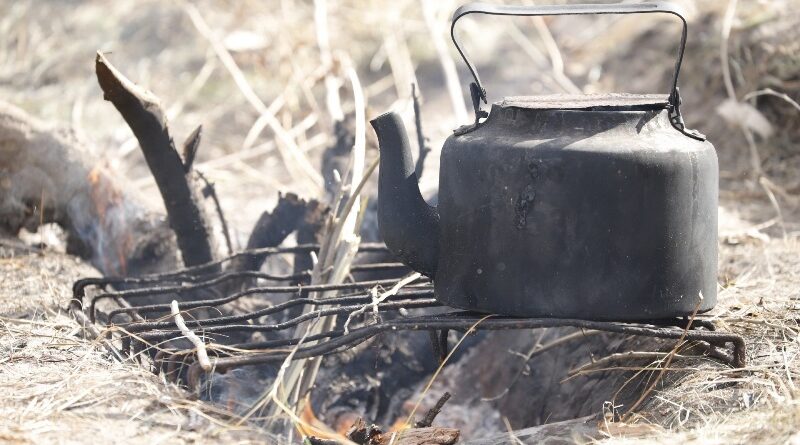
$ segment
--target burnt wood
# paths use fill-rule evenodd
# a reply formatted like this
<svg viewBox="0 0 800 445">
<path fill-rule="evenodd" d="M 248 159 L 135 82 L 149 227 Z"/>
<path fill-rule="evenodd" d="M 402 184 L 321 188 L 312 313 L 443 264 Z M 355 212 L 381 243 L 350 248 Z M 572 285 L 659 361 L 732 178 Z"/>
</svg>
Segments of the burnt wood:
<svg viewBox="0 0 800 445">
<path fill-rule="evenodd" d="M 112 66 L 102 53 L 97 52 L 95 67 L 97 78 L 105 99 L 111 102 L 120 113 L 138 140 L 148 166 L 155 180 L 164 203 L 170 226 L 175 233 L 185 266 L 189 266 L 207 263 L 214 260 L 214 245 L 210 221 L 204 208 L 200 188 L 196 183 L 190 167 L 198 145 L 191 141 L 199 141 L 199 131 L 189 138 L 187 162 L 183 162 L 170 134 L 166 118 L 157 98 L 152 93 L 137 86 Z"/>
<path fill-rule="evenodd" d="M 0 231 L 15 237 L 22 227 L 34 233 L 41 224 L 57 223 L 65 230 L 67 237 L 67 251 L 88 260 L 105 275 L 136 275 L 175 268 L 177 259 L 174 236 L 163 217 L 153 212 L 139 200 L 124 177 L 97 159 L 89 145 L 67 128 L 55 128 L 11 104 L 0 101 Z"/>
</svg>

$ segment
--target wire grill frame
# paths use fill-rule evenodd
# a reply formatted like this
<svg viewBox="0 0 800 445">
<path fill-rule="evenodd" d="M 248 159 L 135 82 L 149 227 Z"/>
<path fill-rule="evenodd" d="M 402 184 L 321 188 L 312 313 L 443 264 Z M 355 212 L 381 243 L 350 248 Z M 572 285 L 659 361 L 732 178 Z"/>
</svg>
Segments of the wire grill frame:
<svg viewBox="0 0 800 445">
<path fill-rule="evenodd" d="M 311 285 L 309 272 L 282 275 L 251 271 L 218 271 L 222 265 L 241 257 L 266 258 L 270 256 L 308 254 L 319 249 L 317 245 L 307 244 L 292 247 L 255 249 L 241 252 L 211 263 L 158 274 L 136 277 L 87 278 L 75 281 L 70 309 L 82 324 L 90 326 L 118 358 L 133 358 L 176 381 L 197 389 L 205 372 L 196 361 L 194 347 L 179 344 L 182 334 L 169 315 L 169 303 L 135 304 L 148 297 L 194 297 L 179 304 L 182 312 L 224 307 L 247 296 L 263 295 L 266 300 L 272 296 L 292 294 L 288 299 L 253 311 L 186 320 L 186 325 L 203 338 L 213 356 L 213 372 L 222 372 L 242 366 L 281 363 L 288 357 L 290 349 L 294 349 L 293 359 L 317 357 L 336 353 L 355 346 L 381 333 L 404 330 L 429 332 L 440 360 L 447 354 L 447 331 L 528 329 L 563 326 L 640 336 L 708 343 L 708 355 L 738 368 L 745 367 L 745 341 L 737 334 L 716 331 L 713 323 L 705 318 L 657 320 L 635 323 L 566 319 L 505 317 L 448 309 L 436 301 L 431 281 L 422 276 L 379 303 L 373 301 L 378 287 L 390 287 L 410 271 L 404 264 L 392 262 L 362 262 L 352 266 L 350 282 L 334 285 Z M 337 328 L 302 339 L 291 334 L 302 324 L 328 315 L 347 316 L 372 303 L 376 313 L 389 316 L 371 322 L 365 318 L 348 330 Z M 255 332 L 276 334 L 278 338 L 256 341 L 230 341 L 230 334 L 246 335 Z M 384 244 L 361 244 L 358 255 L 369 253 L 389 254 Z M 109 300 L 117 307 L 105 313 L 105 323 L 98 318 L 98 301 Z M 361 275 L 378 272 L 387 273 L 394 271 L 396 277 L 384 279 L 356 279 Z M 436 310 L 419 315 L 409 314 L 412 309 Z M 316 298 L 312 295 L 335 292 L 333 297 Z M 298 315 L 286 315 L 301 308 L 309 308 Z M 732 354 L 721 351 L 728 344 L 732 345 Z M 215 298 L 197 298 L 197 294 L 211 294 Z M 91 288 L 97 293 L 87 295 Z"/>
</svg>

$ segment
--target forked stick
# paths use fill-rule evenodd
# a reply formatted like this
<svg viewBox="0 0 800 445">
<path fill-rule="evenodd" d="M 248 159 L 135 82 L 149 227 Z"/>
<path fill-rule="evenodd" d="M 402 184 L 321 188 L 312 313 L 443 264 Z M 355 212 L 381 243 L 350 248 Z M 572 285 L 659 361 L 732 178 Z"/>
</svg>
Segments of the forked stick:
<svg viewBox="0 0 800 445">
<path fill-rule="evenodd" d="M 158 187 L 164 203 L 170 226 L 174 232 L 186 266 L 203 264 L 214 260 L 214 254 L 211 224 L 204 209 L 199 187 L 194 182 L 193 174 L 187 167 L 190 163 L 184 163 L 170 135 L 165 115 L 156 96 L 152 93 L 134 84 L 109 63 L 103 54 L 98 51 L 95 66 L 98 82 L 104 94 L 104 98 L 112 103 L 129 126 L 138 140 L 146 161 Z"/>
</svg>

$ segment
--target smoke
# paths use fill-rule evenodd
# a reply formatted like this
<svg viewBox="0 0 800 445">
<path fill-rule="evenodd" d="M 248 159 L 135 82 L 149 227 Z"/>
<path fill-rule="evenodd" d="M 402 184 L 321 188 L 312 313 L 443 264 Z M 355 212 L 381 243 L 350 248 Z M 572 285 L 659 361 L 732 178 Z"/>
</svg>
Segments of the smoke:
<svg viewBox="0 0 800 445">
<path fill-rule="evenodd" d="M 271 385 L 277 373 L 275 369 L 264 366 L 258 367 L 248 366 L 230 370 L 223 374 L 213 373 L 200 387 L 201 397 L 218 405 L 230 412 L 243 416 L 260 398 Z"/>
</svg>

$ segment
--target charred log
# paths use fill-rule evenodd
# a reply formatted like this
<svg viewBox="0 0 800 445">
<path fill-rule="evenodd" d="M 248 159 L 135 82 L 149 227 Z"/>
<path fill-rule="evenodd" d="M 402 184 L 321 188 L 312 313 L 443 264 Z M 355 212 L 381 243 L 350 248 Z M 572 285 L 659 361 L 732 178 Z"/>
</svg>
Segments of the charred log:
<svg viewBox="0 0 800 445">
<path fill-rule="evenodd" d="M 279 195 L 278 203 L 272 211 L 266 211 L 262 213 L 251 232 L 247 244 L 247 249 L 254 249 L 268 247 L 277 247 L 285 240 L 287 236 L 298 229 L 309 209 L 316 208 L 321 205 L 314 200 L 308 202 L 291 193 Z M 230 266 L 230 270 L 257 270 L 261 268 L 265 258 L 257 256 L 238 257 Z"/>
<path fill-rule="evenodd" d="M 0 230 L 15 236 L 23 228 L 35 232 L 41 224 L 57 223 L 66 231 L 68 252 L 86 258 L 105 275 L 143 274 L 175 267 L 175 239 L 163 218 L 149 211 L 138 201 L 128 185 L 92 154 L 87 143 L 79 140 L 71 132 L 51 127 L 10 104 L 0 102 L 0 222 Z"/>
<path fill-rule="evenodd" d="M 452 445 L 458 441 L 460 433 L 457 429 L 447 428 L 439 428 L 427 426 L 417 427 L 388 433 L 384 433 L 377 425 L 367 425 L 363 420 L 359 418 L 350 429 L 347 434 L 347 438 L 353 442 L 360 445 L 387 445 L 391 444 L 414 445 Z"/>
</svg>

